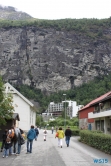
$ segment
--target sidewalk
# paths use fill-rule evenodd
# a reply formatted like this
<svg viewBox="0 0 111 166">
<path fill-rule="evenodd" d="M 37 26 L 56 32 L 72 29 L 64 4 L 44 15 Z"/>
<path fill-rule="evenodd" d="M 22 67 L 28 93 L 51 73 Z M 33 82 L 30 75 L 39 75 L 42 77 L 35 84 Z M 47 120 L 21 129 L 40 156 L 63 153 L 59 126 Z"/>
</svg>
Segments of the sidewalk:
<svg viewBox="0 0 111 166">
<path fill-rule="evenodd" d="M 71 137 L 70 146 L 68 147 L 66 146 L 65 139 L 63 141 L 63 148 L 61 148 L 57 146 L 58 141 L 57 138 L 55 140 L 55 131 L 53 135 L 50 130 L 49 132 L 48 130 L 47 140 L 45 142 L 43 139 L 43 130 L 40 130 L 40 133 L 37 141 L 34 140 L 33 145 L 33 150 L 31 154 L 26 154 L 26 145 L 24 145 L 22 146 L 22 150 L 20 156 L 13 156 L 15 155 L 10 156 L 7 158 L 2 158 L 2 154 L 1 152 L 0 165 L 3 166 L 10 166 L 8 165 L 15 166 L 93 166 L 98 165 L 92 161 L 95 158 L 101 159 L 99 158 L 107 158 L 109 162 L 105 164 L 98 164 L 102 166 L 104 166 L 102 165 L 109 166 L 111 165 L 111 156 L 103 153 L 97 150 L 79 142 L 78 141 L 78 137 Z"/>
</svg>

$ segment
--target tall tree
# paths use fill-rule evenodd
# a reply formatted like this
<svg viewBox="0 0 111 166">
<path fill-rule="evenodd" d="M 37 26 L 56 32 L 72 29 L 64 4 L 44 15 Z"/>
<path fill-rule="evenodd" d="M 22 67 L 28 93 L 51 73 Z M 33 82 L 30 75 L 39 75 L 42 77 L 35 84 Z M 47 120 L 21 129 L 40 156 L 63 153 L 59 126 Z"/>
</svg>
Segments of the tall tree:
<svg viewBox="0 0 111 166">
<path fill-rule="evenodd" d="M 4 90 L 2 78 L 0 76 L 0 126 L 2 124 L 6 124 L 6 120 L 9 119 L 11 119 L 14 111 L 14 108 L 12 104 L 13 101 L 12 98 L 13 100 L 12 96 L 5 93 Z"/>
</svg>

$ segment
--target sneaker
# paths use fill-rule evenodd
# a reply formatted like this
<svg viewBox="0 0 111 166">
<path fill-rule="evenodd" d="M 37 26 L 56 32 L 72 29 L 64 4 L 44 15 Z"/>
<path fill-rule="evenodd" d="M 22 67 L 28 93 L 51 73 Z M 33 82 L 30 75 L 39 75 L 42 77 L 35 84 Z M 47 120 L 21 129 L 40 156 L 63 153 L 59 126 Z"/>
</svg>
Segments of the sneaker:
<svg viewBox="0 0 111 166">
<path fill-rule="evenodd" d="M 20 154 L 15 154 L 17 156 Z"/>
<path fill-rule="evenodd" d="M 3 158 L 5 157 L 3 156 L 2 156 Z"/>
<path fill-rule="evenodd" d="M 8 157 L 7 155 L 6 158 Z"/>
<path fill-rule="evenodd" d="M 62 149 L 62 146 L 61 147 Z"/>
</svg>

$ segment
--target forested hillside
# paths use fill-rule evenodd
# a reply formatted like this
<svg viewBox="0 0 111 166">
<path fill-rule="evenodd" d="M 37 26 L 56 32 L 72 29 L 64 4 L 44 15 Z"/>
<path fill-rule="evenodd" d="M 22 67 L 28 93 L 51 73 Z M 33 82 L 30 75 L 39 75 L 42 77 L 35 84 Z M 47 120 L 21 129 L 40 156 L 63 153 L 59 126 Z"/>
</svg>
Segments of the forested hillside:
<svg viewBox="0 0 111 166">
<path fill-rule="evenodd" d="M 111 17 L 106 19 L 100 19 L 102 20 L 96 19 L 86 19 L 88 18 L 80 19 L 68 19 L 54 20 L 50 20 L 34 19 L 34 18 L 27 20 L 26 21 L 24 16 L 24 20 L 20 21 L 22 20 L 13 21 L 9 20 L 0 20 L 0 27 L 4 27 L 2 28 L 9 27 L 23 27 L 33 26 L 43 28 L 53 28 L 59 31 L 63 30 L 70 31 L 74 30 L 86 35 L 94 39 L 95 38 L 102 37 L 108 38 L 107 34 L 104 34 L 104 31 L 105 29 L 110 27 L 111 25 Z"/>
<path fill-rule="evenodd" d="M 56 93 L 52 93 L 51 95 L 47 96 L 47 95 L 42 93 L 41 90 L 30 87 L 26 85 L 21 85 L 23 86 L 18 87 L 18 89 L 23 95 L 29 99 L 33 99 L 34 101 L 39 102 L 40 105 L 39 112 L 44 112 L 47 108 L 48 104 L 53 101 L 57 103 L 58 102 L 60 102 L 65 99 L 64 98 L 63 94 L 65 93 L 66 95 L 66 99 L 69 100 L 77 101 L 77 104 L 81 105 L 85 105 L 94 99 L 108 92 L 109 91 L 111 91 L 111 74 L 109 74 L 109 75 L 101 77 L 98 77 L 86 84 L 86 83 L 82 85 L 79 87 L 74 87 L 73 89 L 66 91 L 59 91 Z"/>
</svg>

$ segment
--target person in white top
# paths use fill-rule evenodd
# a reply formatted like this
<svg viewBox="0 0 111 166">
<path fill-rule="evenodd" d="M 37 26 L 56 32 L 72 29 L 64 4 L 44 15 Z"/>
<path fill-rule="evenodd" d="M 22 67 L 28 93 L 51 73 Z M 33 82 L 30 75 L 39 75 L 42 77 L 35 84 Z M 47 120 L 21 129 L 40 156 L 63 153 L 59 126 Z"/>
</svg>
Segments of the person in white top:
<svg viewBox="0 0 111 166">
<path fill-rule="evenodd" d="M 44 141 L 46 141 L 47 131 L 45 128 L 43 132 L 44 137 Z"/>
</svg>

